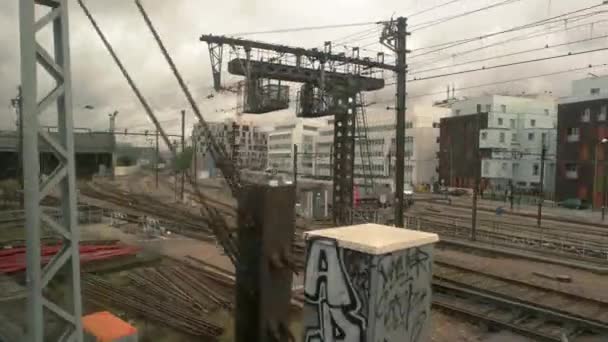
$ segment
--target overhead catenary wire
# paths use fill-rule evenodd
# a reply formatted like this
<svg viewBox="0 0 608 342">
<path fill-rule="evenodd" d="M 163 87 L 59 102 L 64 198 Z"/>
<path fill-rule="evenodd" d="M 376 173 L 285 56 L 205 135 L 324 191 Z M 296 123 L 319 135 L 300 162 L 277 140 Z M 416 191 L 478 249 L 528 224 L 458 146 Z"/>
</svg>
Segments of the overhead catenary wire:
<svg viewBox="0 0 608 342">
<path fill-rule="evenodd" d="M 548 50 L 560 47 L 578 44 L 592 41 L 601 39 L 608 38 L 608 34 L 604 35 L 575 41 L 562 43 L 553 45 L 546 45 L 542 47 L 538 48 L 527 49 L 515 52 L 474 60 L 464 62 L 455 64 L 436 67 L 420 70 L 415 70 L 409 74 L 411 75 L 420 74 L 432 71 L 462 66 L 492 60 L 515 56 L 528 53 Z"/>
<path fill-rule="evenodd" d="M 513 28 L 502 30 L 479 36 L 467 38 L 445 43 L 434 45 L 437 49 L 427 51 L 412 55 L 410 59 L 416 58 L 436 52 L 452 48 L 458 46 L 504 34 L 518 31 L 528 29 L 542 25 L 550 24 L 556 22 L 562 22 L 564 17 L 601 6 L 605 4 L 600 4 L 573 11 L 549 18 L 540 20 L 530 23 L 513 27 Z M 605 11 L 597 11 L 588 15 L 595 15 L 607 12 Z M 412 50 L 412 52 L 430 48 L 431 47 L 424 47 L 416 50 Z"/>
<path fill-rule="evenodd" d="M 574 52 L 546 57 L 513 62 L 509 63 L 490 66 L 485 66 L 477 68 L 442 74 L 428 76 L 419 78 L 414 78 L 407 81 L 412 82 L 422 81 L 445 77 L 449 76 L 458 75 L 475 72 L 495 69 L 538 62 L 543 61 L 575 56 L 598 52 L 607 51 L 608 47 L 600 48 L 582 51 Z"/>
<path fill-rule="evenodd" d="M 435 48 L 457 43 L 466 43 L 492 37 L 496 35 L 513 32 L 521 30 L 549 24 L 557 25 L 570 24 L 600 14 L 607 12 L 605 11 L 598 11 L 587 13 L 572 17 L 567 17 L 569 16 L 595 8 L 604 5 L 595 5 L 592 6 L 565 13 L 533 22 L 526 24 L 520 25 L 504 30 L 497 31 L 481 36 L 475 36 L 467 38 L 435 44 L 423 47 L 412 49 L 411 52 L 413 52 Z M 563 31 L 571 29 L 576 27 L 567 27 L 559 31 Z M 542 29 L 547 30 L 548 28 Z"/>
<path fill-rule="evenodd" d="M 461 0 L 452 0 L 445 3 L 439 4 L 431 7 L 411 14 L 406 17 L 410 18 L 424 14 L 438 9 L 455 3 L 458 2 L 463 1 Z"/>
<path fill-rule="evenodd" d="M 330 25 L 312 26 L 292 28 L 279 29 L 262 31 L 243 32 L 228 34 L 228 36 L 241 36 L 267 34 L 274 34 L 295 32 L 306 31 L 319 30 L 332 29 L 352 27 L 363 26 L 367 26 L 381 24 L 385 23 L 387 21 L 371 21 L 367 22 L 350 23 Z"/>
<path fill-rule="evenodd" d="M 551 34 L 564 31 L 567 31 L 589 25 L 590 23 L 583 24 L 564 29 L 550 31 L 538 32 L 534 33 L 530 35 L 527 34 L 513 37 L 508 39 L 499 41 L 491 44 L 484 45 L 484 46 L 466 50 L 451 54 L 452 55 L 429 61 L 427 60 L 413 63 L 410 65 L 416 65 L 424 63 L 426 65 L 433 64 L 458 57 L 461 57 L 473 53 L 488 49 L 497 46 L 502 46 L 508 43 L 519 41 L 524 41 Z M 595 24 L 604 22 L 608 22 L 608 20 L 599 20 L 590 24 Z"/>
<path fill-rule="evenodd" d="M 600 68 L 604 68 L 608 67 L 608 64 L 597 64 L 593 65 L 591 64 L 583 67 L 575 68 L 540 74 L 516 78 L 500 81 L 478 84 L 470 86 L 456 88 L 455 91 L 461 91 L 480 88 L 523 81 L 532 79 L 555 76 L 569 73 L 592 70 Z M 446 93 L 444 89 L 443 91 L 432 92 L 428 93 L 408 95 L 408 98 L 420 98 L 444 94 Z M 392 102 L 395 100 L 393 99 L 384 101 L 378 103 L 387 103 Z M 393 85 L 396 83 L 390 83 L 389 85 Z"/>
<path fill-rule="evenodd" d="M 459 14 L 445 17 L 433 20 L 415 25 L 412 26 L 410 32 L 414 32 L 418 31 L 444 23 L 449 21 L 467 16 L 473 14 L 496 8 L 518 2 L 523 0 L 503 0 L 499 2 L 480 8 Z"/>
</svg>

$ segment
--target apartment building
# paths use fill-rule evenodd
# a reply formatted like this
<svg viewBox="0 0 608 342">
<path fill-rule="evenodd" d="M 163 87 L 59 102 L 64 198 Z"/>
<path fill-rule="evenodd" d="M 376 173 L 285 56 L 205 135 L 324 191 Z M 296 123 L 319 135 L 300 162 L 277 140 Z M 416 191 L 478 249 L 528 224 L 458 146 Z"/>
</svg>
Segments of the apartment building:
<svg viewBox="0 0 608 342">
<path fill-rule="evenodd" d="M 440 120 L 439 176 L 444 184 L 456 187 L 473 187 L 477 173 L 480 173 L 482 189 L 490 191 L 501 192 L 507 190 L 511 184 L 521 191 L 537 191 L 540 187 L 542 149 L 546 148 L 544 191 L 548 193 L 554 193 L 555 176 L 556 134 L 556 108 L 554 100 L 548 97 L 490 95 L 451 102 L 451 116 Z"/>
<path fill-rule="evenodd" d="M 394 114 L 376 113 L 369 111 L 367 115 L 367 140 L 369 148 L 365 148 L 361 151 L 359 142 L 355 146 L 355 183 L 362 184 L 364 175 L 370 173 L 363 168 L 371 165 L 371 174 L 377 184 L 393 185 L 395 168 L 396 134 Z M 405 182 L 411 184 L 431 184 L 437 180 L 436 170 L 437 166 L 436 153 L 438 149 L 437 138 L 439 134 L 439 130 L 433 122 L 422 117 L 410 114 L 406 123 L 405 168 Z M 329 119 L 326 125 L 320 128 L 315 150 L 316 158 L 315 176 L 324 179 L 330 179 L 332 174 L 331 168 L 333 148 L 333 119 Z"/>
<path fill-rule="evenodd" d="M 558 184 L 556 195 L 558 200 L 563 200 L 571 198 L 578 198 L 592 204 L 596 208 L 605 205 L 606 186 L 604 184 L 607 176 L 608 148 L 604 139 L 608 139 L 608 76 L 590 78 L 574 81 L 572 85 L 572 96 L 560 99 L 558 107 L 558 137 L 557 142 L 558 164 L 556 176 Z"/>
<path fill-rule="evenodd" d="M 318 124 L 312 120 L 296 119 L 287 123 L 276 126 L 272 131 L 268 133 L 268 166 L 275 169 L 280 173 L 293 173 L 293 161 L 294 145 L 298 145 L 298 174 L 304 176 L 312 176 L 314 172 L 315 155 L 314 151 L 316 139 L 318 135 Z"/>
<path fill-rule="evenodd" d="M 238 166 L 240 168 L 254 170 L 263 170 L 267 164 L 267 133 L 263 132 L 261 128 L 250 122 L 241 121 L 237 121 L 233 119 L 227 119 L 221 122 L 209 122 L 208 125 L 216 142 L 224 145 L 228 154 Z M 199 123 L 193 127 L 192 136 L 193 141 L 196 145 L 196 155 L 195 157 L 197 170 L 207 172 L 212 176 L 216 174 L 216 167 L 208 148 L 208 141 Z"/>
</svg>

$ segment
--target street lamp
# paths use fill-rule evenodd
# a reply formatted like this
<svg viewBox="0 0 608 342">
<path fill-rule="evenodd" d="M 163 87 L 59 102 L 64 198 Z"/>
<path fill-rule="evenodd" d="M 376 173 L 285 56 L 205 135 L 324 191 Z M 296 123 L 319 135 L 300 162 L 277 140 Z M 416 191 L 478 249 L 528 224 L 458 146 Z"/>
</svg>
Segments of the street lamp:
<svg viewBox="0 0 608 342">
<path fill-rule="evenodd" d="M 595 147 L 594 160 L 594 173 L 593 190 L 593 194 L 595 195 L 597 184 L 598 162 L 598 150 L 601 145 L 608 143 L 608 138 L 604 138 L 597 142 Z M 605 217 L 606 197 L 606 173 L 605 169 L 603 173 L 604 175 L 603 179 L 602 194 L 602 221 Z M 594 198 L 592 198 L 592 204 L 594 204 Z M 595 207 L 595 205 L 592 206 Z M 605 167 L 605 162 L 604 165 Z"/>
</svg>

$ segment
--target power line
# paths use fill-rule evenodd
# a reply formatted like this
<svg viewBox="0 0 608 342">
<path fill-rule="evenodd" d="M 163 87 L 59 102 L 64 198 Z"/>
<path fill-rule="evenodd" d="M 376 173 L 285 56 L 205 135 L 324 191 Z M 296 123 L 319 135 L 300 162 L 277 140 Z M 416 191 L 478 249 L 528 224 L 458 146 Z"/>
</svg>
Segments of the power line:
<svg viewBox="0 0 608 342">
<path fill-rule="evenodd" d="M 334 44 L 338 45 L 341 44 L 351 41 L 360 37 L 363 37 L 367 35 L 371 32 L 377 32 L 378 28 L 377 27 L 373 27 L 371 28 L 367 28 L 363 30 L 355 32 L 345 36 L 335 39 L 331 40 L 333 45 Z"/>
<path fill-rule="evenodd" d="M 478 68 L 443 74 L 436 75 L 408 80 L 408 82 L 412 82 L 421 81 L 444 77 L 463 74 L 474 72 L 481 71 L 496 69 L 506 67 L 526 64 L 543 61 L 561 58 L 574 56 L 604 51 L 608 50 L 608 47 L 595 49 L 582 51 L 552 56 L 521 61 L 491 66 L 486 67 L 486 66 Z"/>
<path fill-rule="evenodd" d="M 476 60 L 468 61 L 456 64 L 436 67 L 420 70 L 414 72 L 410 72 L 411 75 L 424 73 L 426 72 L 438 70 L 455 67 L 471 64 L 508 57 L 539 51 L 547 50 L 557 48 L 563 46 L 578 44 L 600 39 L 608 38 L 608 35 L 604 35 L 595 37 L 571 42 L 567 42 L 554 45 L 551 46 L 547 44 L 543 47 L 539 48 L 534 48 L 510 53 Z"/>
<path fill-rule="evenodd" d="M 227 36 L 242 36 L 264 34 L 284 33 L 304 31 L 319 30 L 330 29 L 352 27 L 361 26 L 365 26 L 381 24 L 385 23 L 387 21 L 375 21 L 373 22 L 365 22 L 353 23 L 330 25 L 312 26 L 304 27 L 292 28 L 269 30 L 265 31 L 243 32 L 230 34 Z"/>
<path fill-rule="evenodd" d="M 510 29 L 495 32 L 482 36 L 476 36 L 453 41 L 444 42 L 411 50 L 412 52 L 445 46 L 456 43 L 466 43 L 479 40 L 500 34 L 513 32 L 518 30 L 536 27 L 545 24 L 553 25 L 555 26 L 564 24 L 564 22 L 569 23 L 575 22 L 600 14 L 607 12 L 605 11 L 598 11 L 584 14 L 570 18 L 562 18 L 564 17 L 591 9 L 596 6 L 589 7 L 566 13 L 527 24 L 514 27 Z M 586 25 L 588 24 L 582 24 L 582 25 L 561 29 L 555 32 L 565 31 Z M 551 27 L 545 28 L 542 31 L 551 29 Z"/>
<path fill-rule="evenodd" d="M 455 41 L 434 45 L 441 48 L 430 51 L 428 51 L 411 56 L 410 59 L 416 58 L 425 55 L 447 49 L 488 38 L 503 34 L 531 28 L 542 25 L 549 24 L 553 22 L 563 22 L 563 17 L 589 10 L 604 5 L 604 4 L 592 6 L 549 18 L 518 26 L 508 29 L 490 33 L 485 35 L 463 39 Z M 606 11 L 600 11 L 585 15 L 591 16 L 603 13 Z M 431 47 L 428 47 L 417 49 L 420 50 L 427 49 Z"/>
<path fill-rule="evenodd" d="M 416 12 L 407 16 L 409 18 L 408 19 L 434 10 L 444 7 L 457 2 L 462 1 L 460 0 L 452 0 L 445 3 L 434 6 L 418 12 Z"/>
<path fill-rule="evenodd" d="M 497 3 L 490 5 L 474 10 L 460 14 L 441 18 L 433 20 L 412 26 L 411 32 L 415 32 L 421 30 L 444 23 L 452 20 L 470 15 L 491 9 L 518 2 L 523 0 L 504 0 Z"/>
<path fill-rule="evenodd" d="M 530 35 L 527 34 L 513 37 L 508 39 L 497 42 L 480 47 L 472 49 L 466 50 L 456 53 L 444 58 L 441 58 L 430 61 L 424 61 L 424 64 L 431 64 L 454 58 L 459 57 L 490 48 L 496 46 L 514 42 L 527 40 L 563 31 L 567 31 L 584 26 L 591 24 L 595 24 L 603 22 L 607 22 L 608 20 L 601 20 L 590 23 L 583 24 L 564 29 L 557 30 L 545 32 L 540 32 Z M 417 63 L 413 63 L 413 65 L 419 64 Z M 423 64 L 422 60 L 420 63 Z"/>
<path fill-rule="evenodd" d="M 575 72 L 590 70 L 600 68 L 608 67 L 608 64 L 601 64 L 591 65 L 583 67 L 564 70 L 554 72 L 546 73 L 523 77 L 500 81 L 480 84 L 464 87 L 458 88 L 455 90 L 460 91 L 481 88 L 491 86 L 511 83 L 533 79 L 553 76 Z M 415 94 L 407 97 L 410 98 L 419 98 L 443 94 L 447 91 L 439 91 L 437 92 L 428 93 L 422 94 Z M 386 103 L 394 101 L 393 99 L 382 102 Z M 396 83 L 394 82 L 386 85 L 393 85 Z"/>
</svg>

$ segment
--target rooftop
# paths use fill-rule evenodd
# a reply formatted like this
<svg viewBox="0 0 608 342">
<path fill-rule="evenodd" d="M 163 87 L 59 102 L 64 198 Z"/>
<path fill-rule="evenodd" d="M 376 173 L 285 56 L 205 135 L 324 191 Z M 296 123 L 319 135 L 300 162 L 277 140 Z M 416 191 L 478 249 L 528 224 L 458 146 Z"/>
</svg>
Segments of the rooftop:
<svg viewBox="0 0 608 342">
<path fill-rule="evenodd" d="M 392 227 L 376 224 L 364 224 L 358 225 L 320 230 L 310 231 L 305 233 L 305 238 L 308 239 L 317 237 L 322 238 L 327 238 L 336 240 L 339 247 L 353 250 L 369 254 L 377 255 L 389 253 L 396 251 L 425 245 L 437 242 L 439 239 L 437 234 Z"/>
</svg>

